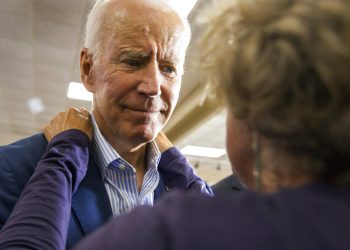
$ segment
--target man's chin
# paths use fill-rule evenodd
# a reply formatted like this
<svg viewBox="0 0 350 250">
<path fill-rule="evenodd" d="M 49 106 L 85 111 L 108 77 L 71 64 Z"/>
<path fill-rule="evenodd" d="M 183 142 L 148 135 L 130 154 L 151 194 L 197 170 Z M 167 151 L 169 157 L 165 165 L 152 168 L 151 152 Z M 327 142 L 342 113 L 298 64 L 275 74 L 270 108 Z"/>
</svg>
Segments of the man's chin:
<svg viewBox="0 0 350 250">
<path fill-rule="evenodd" d="M 153 141 L 159 132 L 159 130 L 149 129 L 151 128 L 147 128 L 143 129 L 139 129 L 137 132 L 137 130 L 133 131 L 136 133 L 133 136 L 134 140 L 139 141 L 140 144 L 147 143 Z"/>
</svg>

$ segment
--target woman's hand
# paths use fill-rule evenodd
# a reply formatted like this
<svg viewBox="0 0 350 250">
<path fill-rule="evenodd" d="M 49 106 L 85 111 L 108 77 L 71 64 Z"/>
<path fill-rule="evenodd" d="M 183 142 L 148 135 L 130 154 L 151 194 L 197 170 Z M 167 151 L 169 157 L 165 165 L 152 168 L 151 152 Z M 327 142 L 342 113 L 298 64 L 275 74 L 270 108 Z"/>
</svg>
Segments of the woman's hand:
<svg viewBox="0 0 350 250">
<path fill-rule="evenodd" d="M 77 129 L 85 133 L 89 138 L 92 142 L 93 134 L 93 130 L 89 112 L 84 108 L 69 108 L 66 112 L 61 112 L 54 117 L 49 123 L 44 126 L 44 135 L 49 143 L 53 137 L 62 132 L 71 129 Z"/>
</svg>

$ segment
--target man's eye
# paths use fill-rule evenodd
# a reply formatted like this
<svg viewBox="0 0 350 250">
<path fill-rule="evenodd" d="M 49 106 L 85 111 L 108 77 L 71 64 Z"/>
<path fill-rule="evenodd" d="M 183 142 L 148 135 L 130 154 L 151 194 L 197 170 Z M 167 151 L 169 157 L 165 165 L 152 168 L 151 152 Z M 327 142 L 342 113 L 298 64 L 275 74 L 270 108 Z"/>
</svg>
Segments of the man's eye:
<svg viewBox="0 0 350 250">
<path fill-rule="evenodd" d="M 127 64 L 129 66 L 133 67 L 137 67 L 141 66 L 142 62 L 138 60 L 128 59 L 127 60 L 123 60 L 122 63 Z"/>
<path fill-rule="evenodd" d="M 164 66 L 163 69 L 164 72 L 172 74 L 172 73 L 176 73 L 176 69 L 174 67 L 170 66 Z"/>
</svg>

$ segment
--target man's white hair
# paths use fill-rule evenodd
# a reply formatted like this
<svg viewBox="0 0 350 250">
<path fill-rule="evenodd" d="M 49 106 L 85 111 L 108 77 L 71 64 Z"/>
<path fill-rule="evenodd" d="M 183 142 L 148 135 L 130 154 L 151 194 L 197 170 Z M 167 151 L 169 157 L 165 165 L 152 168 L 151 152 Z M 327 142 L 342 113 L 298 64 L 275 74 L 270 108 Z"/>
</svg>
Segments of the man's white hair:
<svg viewBox="0 0 350 250">
<path fill-rule="evenodd" d="M 87 18 L 85 34 L 84 46 L 88 49 L 90 54 L 92 54 L 95 59 L 99 51 L 101 39 L 99 32 L 101 32 L 101 27 L 103 23 L 104 18 L 104 14 L 109 5 L 113 0 L 96 0 L 96 1 Z M 147 6 L 164 12 L 173 12 L 177 13 L 166 1 L 162 0 L 138 0 Z M 182 17 L 179 15 L 187 32 L 190 40 L 191 33 L 189 23 L 186 17 Z M 127 15 L 124 8 L 120 8 L 122 9 L 117 9 L 114 15 L 120 17 Z"/>
</svg>

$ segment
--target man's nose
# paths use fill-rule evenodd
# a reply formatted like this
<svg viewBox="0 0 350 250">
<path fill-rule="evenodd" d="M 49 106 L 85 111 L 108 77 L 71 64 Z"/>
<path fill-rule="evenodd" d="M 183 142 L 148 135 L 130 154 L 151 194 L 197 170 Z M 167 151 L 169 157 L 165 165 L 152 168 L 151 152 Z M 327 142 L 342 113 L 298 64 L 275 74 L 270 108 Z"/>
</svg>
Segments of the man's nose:
<svg viewBox="0 0 350 250">
<path fill-rule="evenodd" d="M 142 94 L 149 96 L 157 96 L 161 95 L 161 90 L 162 78 L 158 63 L 153 63 L 146 66 L 143 71 L 142 80 L 138 86 L 137 91 Z"/>
</svg>

